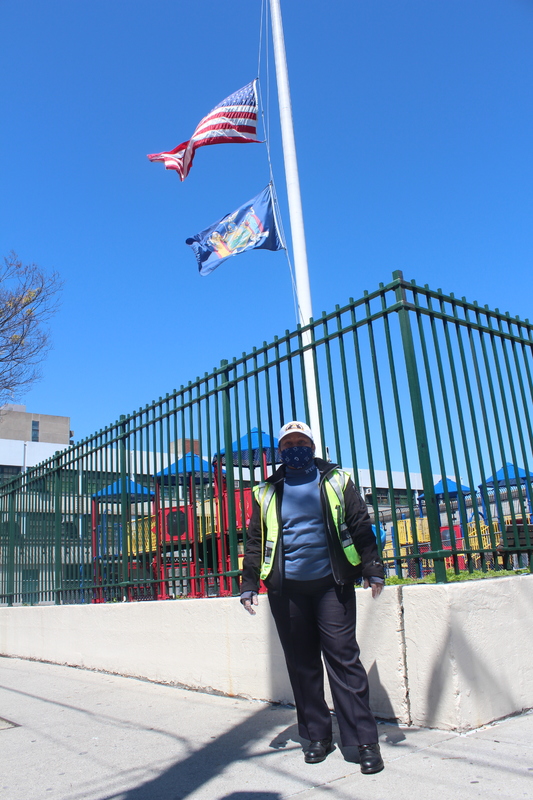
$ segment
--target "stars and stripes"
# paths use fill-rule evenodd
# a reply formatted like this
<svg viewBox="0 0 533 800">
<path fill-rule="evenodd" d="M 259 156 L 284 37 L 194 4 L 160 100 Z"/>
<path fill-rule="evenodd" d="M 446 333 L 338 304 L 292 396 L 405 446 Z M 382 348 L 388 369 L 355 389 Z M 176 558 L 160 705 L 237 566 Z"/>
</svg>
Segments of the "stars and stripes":
<svg viewBox="0 0 533 800">
<path fill-rule="evenodd" d="M 214 144 L 259 142 L 257 134 L 258 101 L 257 96 L 256 79 L 225 99 L 212 109 L 210 113 L 200 121 L 190 140 L 179 144 L 174 150 L 146 156 L 152 161 L 164 161 L 166 169 L 173 169 L 177 171 L 182 182 L 187 176 L 192 165 L 196 149 L 203 146 Z"/>
</svg>

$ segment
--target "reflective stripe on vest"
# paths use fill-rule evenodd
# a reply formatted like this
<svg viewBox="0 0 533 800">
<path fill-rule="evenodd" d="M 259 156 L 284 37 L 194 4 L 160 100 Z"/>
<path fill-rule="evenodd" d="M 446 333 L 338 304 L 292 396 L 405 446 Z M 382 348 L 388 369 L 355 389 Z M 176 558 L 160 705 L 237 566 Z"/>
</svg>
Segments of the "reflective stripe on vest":
<svg viewBox="0 0 533 800">
<path fill-rule="evenodd" d="M 280 530 L 275 497 L 275 488 L 272 484 L 266 483 L 256 486 L 253 490 L 254 496 L 260 507 L 262 543 L 261 551 L 263 560 L 261 566 L 260 577 L 262 581 L 269 576 L 273 566 L 276 547 Z M 349 473 L 337 468 L 324 479 L 325 490 L 335 528 L 345 555 L 350 564 L 355 565 L 359 564 L 361 560 L 345 522 L 345 509 L 344 492 L 350 478 Z"/>
<path fill-rule="evenodd" d="M 354 546 L 352 538 L 345 521 L 345 507 L 344 492 L 350 478 L 349 473 L 340 469 L 336 469 L 325 478 L 324 483 L 327 497 L 336 531 L 343 549 L 345 556 L 351 565 L 355 565 L 359 564 L 361 560 L 359 554 Z"/>
<path fill-rule="evenodd" d="M 261 525 L 261 547 L 262 561 L 260 575 L 262 581 L 270 574 L 273 565 L 276 546 L 279 536 L 279 525 L 276 505 L 275 492 L 275 488 L 272 484 L 266 483 L 257 486 L 253 488 L 253 494 L 260 507 Z"/>
</svg>

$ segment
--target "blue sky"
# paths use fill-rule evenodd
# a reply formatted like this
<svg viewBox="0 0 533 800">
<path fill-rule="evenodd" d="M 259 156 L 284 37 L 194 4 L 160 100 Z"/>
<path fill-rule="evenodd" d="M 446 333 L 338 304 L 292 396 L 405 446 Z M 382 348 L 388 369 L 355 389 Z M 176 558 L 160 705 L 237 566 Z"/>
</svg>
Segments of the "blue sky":
<svg viewBox="0 0 533 800">
<path fill-rule="evenodd" d="M 231 145 L 201 149 L 184 184 L 145 155 L 174 147 L 191 135 L 197 123 L 213 106 L 256 76 L 261 0 L 186 3 L 175 0 L 3 0 L 0 4 L 2 83 L 0 254 L 13 249 L 25 260 L 58 270 L 65 282 L 62 307 L 51 324 L 54 347 L 43 366 L 43 380 L 19 399 L 32 412 L 69 415 L 77 440 L 245 351 L 296 324 L 290 281 L 285 254 L 257 251 L 232 258 L 208 277 L 199 277 L 194 255 L 183 241 L 258 193 L 269 181 L 266 153 L 263 145 Z M 533 2 L 527 0 L 337 0 L 333 3 L 282 1 L 315 316 L 390 280 L 393 269 L 401 269 L 407 277 L 525 318 L 531 316 L 533 233 Z M 288 226 L 273 64 L 271 60 L 269 107 L 273 164 L 286 230 Z M 263 55 L 262 86 L 267 95 L 266 59 Z"/>
</svg>

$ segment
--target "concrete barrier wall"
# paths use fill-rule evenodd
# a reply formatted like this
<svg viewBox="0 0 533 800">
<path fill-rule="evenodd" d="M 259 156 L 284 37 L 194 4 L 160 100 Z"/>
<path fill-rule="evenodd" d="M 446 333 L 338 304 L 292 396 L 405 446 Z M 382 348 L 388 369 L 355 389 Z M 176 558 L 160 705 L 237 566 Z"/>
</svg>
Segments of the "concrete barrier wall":
<svg viewBox="0 0 533 800">
<path fill-rule="evenodd" d="M 435 586 L 414 586 L 403 589 L 404 623 L 406 638 L 406 661 L 409 686 L 411 721 L 416 725 L 466 730 L 523 710 L 533 706 L 533 575 L 520 576 Z"/>
<path fill-rule="evenodd" d="M 357 590 L 358 612 L 357 635 L 370 679 L 372 708 L 377 716 L 411 724 L 459 730 L 466 730 L 533 706 L 533 576 L 525 576 L 434 586 L 388 587 L 376 602 L 367 591 Z M 265 597 L 261 597 L 257 616 L 252 617 L 242 610 L 237 598 L 222 598 L 119 604 L 0 608 L 0 654 L 90 668 L 208 691 L 287 703 L 293 700 L 283 658 Z"/>
</svg>

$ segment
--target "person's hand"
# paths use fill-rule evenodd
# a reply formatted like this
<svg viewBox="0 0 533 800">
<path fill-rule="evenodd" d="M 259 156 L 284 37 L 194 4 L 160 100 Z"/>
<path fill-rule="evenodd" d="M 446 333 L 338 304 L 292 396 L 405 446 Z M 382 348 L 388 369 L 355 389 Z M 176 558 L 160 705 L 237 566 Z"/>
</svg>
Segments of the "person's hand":
<svg viewBox="0 0 533 800">
<path fill-rule="evenodd" d="M 248 613 L 252 615 L 257 614 L 253 607 L 258 605 L 258 598 L 256 592 L 250 591 L 252 592 L 244 592 L 241 596 L 240 602 Z"/>
<path fill-rule="evenodd" d="M 373 599 L 376 599 L 381 593 L 384 587 L 384 583 L 375 582 L 371 582 L 365 578 L 363 585 L 366 590 L 371 585 Z"/>
</svg>

